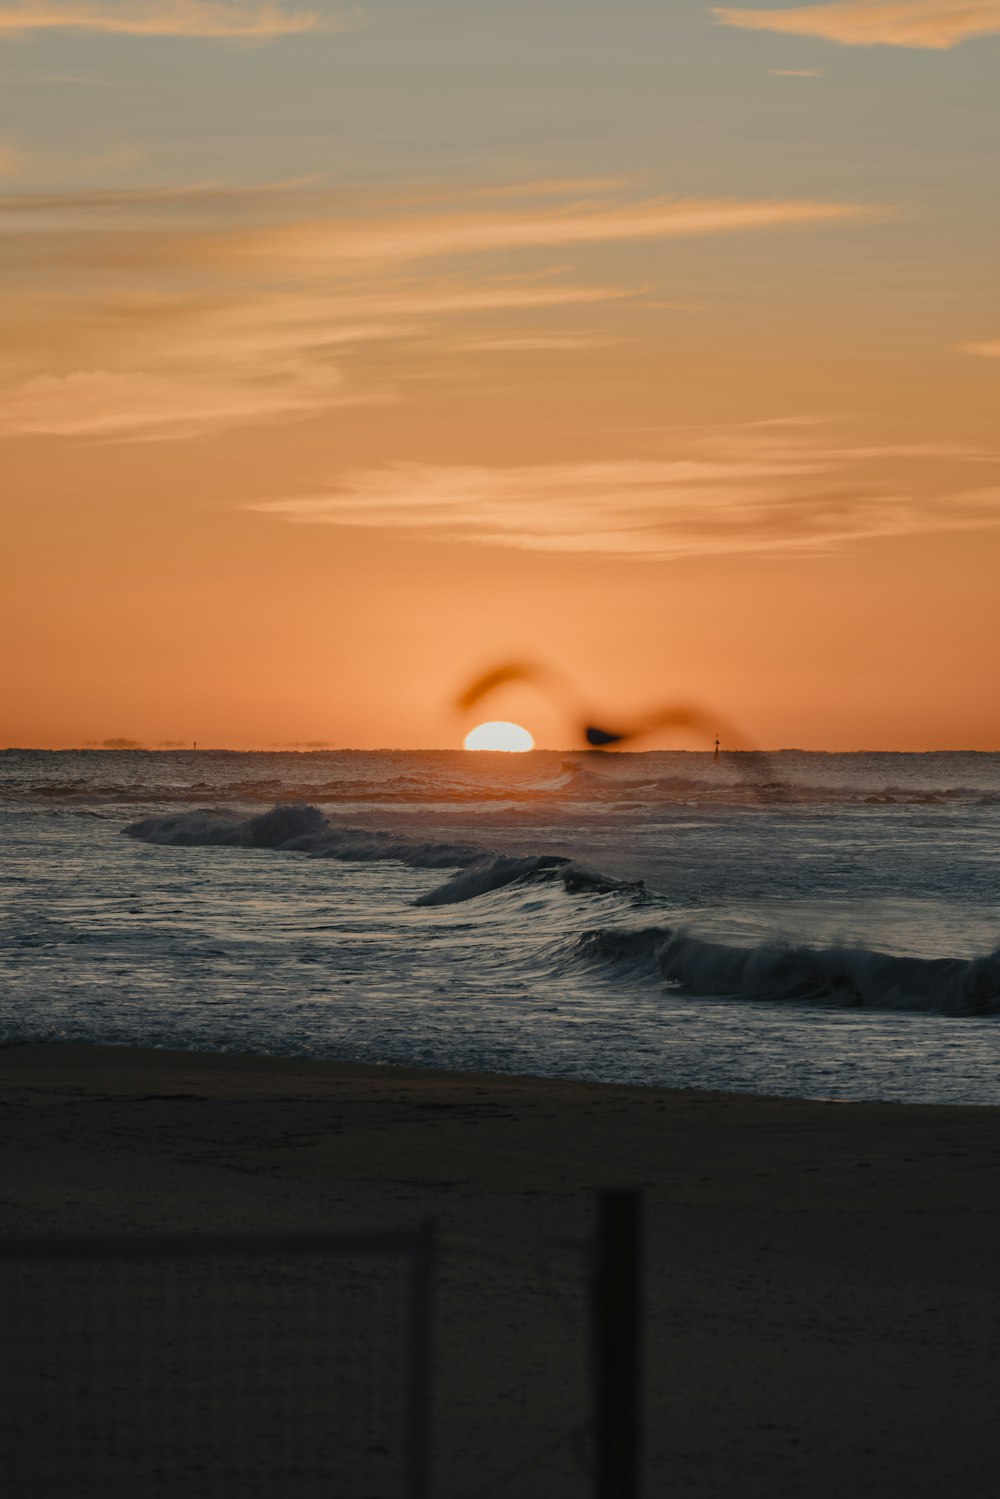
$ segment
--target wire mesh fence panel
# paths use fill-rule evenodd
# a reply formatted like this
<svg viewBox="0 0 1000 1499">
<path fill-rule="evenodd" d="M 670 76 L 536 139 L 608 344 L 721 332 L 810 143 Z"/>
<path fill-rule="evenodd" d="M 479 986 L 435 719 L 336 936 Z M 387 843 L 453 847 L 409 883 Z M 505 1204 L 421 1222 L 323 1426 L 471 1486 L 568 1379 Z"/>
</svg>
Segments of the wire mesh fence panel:
<svg viewBox="0 0 1000 1499">
<path fill-rule="evenodd" d="M 500 1237 L 446 1237 L 442 1240 L 439 1307 L 435 1475 L 441 1495 L 473 1499 L 574 1499 L 591 1492 L 592 1443 L 590 1429 L 590 1244 L 583 1240 L 561 1241 L 521 1234 Z"/>
<path fill-rule="evenodd" d="M 134 1254 L 15 1254 L 8 1245 L 0 1263 L 0 1469 L 6 1499 L 145 1499 L 280 1496 L 290 1499 L 422 1499 L 419 1377 L 426 1362 L 426 1314 L 417 1314 L 421 1243 L 402 1237 L 375 1250 L 353 1244 L 284 1250 L 277 1244 L 216 1252 L 187 1248 Z"/>
</svg>

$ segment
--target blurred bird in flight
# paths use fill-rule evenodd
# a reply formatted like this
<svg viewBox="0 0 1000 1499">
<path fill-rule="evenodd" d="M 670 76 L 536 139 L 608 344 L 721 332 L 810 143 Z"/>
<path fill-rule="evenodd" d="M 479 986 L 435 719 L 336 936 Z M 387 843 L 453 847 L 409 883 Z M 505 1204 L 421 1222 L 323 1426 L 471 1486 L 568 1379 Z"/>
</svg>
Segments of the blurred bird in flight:
<svg viewBox="0 0 1000 1499">
<path fill-rule="evenodd" d="M 588 748 L 603 749 L 628 743 L 657 731 L 673 729 L 693 729 L 717 740 L 722 732 L 730 748 L 747 748 L 738 732 L 694 703 L 674 702 L 638 715 L 628 723 L 618 722 L 612 727 L 607 720 L 597 722 L 594 715 L 582 707 L 578 695 L 561 675 L 549 668 L 522 660 L 499 665 L 476 677 L 457 697 L 456 706 L 461 712 L 468 712 L 499 688 L 512 683 L 525 683 L 537 686 L 542 692 L 556 698 L 575 727 L 576 734 Z"/>
</svg>

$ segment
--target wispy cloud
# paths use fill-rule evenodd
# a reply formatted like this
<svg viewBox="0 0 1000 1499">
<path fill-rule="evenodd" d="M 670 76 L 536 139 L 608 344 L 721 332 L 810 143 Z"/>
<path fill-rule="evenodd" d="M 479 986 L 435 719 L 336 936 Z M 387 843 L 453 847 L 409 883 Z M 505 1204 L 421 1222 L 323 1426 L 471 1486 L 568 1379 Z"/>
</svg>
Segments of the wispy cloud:
<svg viewBox="0 0 1000 1499">
<path fill-rule="evenodd" d="M 1000 33 L 1000 0 L 835 0 L 831 3 L 774 9 L 713 8 L 711 14 L 724 25 L 750 30 L 759 30 L 819 38 L 849 46 L 883 45 L 945 51 L 969 39 Z"/>
<path fill-rule="evenodd" d="M 542 251 L 679 238 L 814 229 L 888 220 L 897 214 L 892 206 L 853 201 L 716 199 L 554 194 L 540 206 L 529 183 L 517 197 L 507 188 L 493 204 L 471 206 L 461 194 L 425 202 L 410 195 L 325 193 L 290 184 L 261 189 L 226 189 L 209 184 L 201 187 L 0 195 L 0 214 L 11 224 L 4 243 L 6 265 L 69 264 L 116 273 L 209 273 L 246 278 L 311 277 L 328 281 L 384 268 L 437 260 L 471 265 L 476 258 L 502 252 L 509 257 Z"/>
<path fill-rule="evenodd" d="M 768 70 L 771 76 L 797 78 L 818 78 L 823 76 L 824 72 L 823 68 L 817 67 L 798 69 L 773 67 Z"/>
<path fill-rule="evenodd" d="M 297 33 L 356 29 L 360 23 L 360 13 L 326 9 L 319 11 L 296 9 L 262 0 L 250 4 L 239 0 L 121 0 L 102 3 L 94 0 L 23 0 L 19 3 L 0 5 L 0 35 L 67 29 L 134 36 L 188 38 L 263 40 Z"/>
<path fill-rule="evenodd" d="M 970 354 L 988 358 L 1000 358 L 1000 338 L 971 343 L 960 346 L 960 351 Z"/>
<path fill-rule="evenodd" d="M 425 358 L 463 353 L 479 377 L 500 356 L 528 358 L 547 349 L 598 350 L 620 333 L 605 326 L 567 327 L 556 312 L 641 297 L 644 287 L 624 271 L 619 280 L 582 278 L 573 263 L 552 267 L 550 253 L 612 242 L 795 229 L 865 220 L 882 212 L 865 204 L 649 198 L 579 182 L 503 184 L 489 202 L 485 189 L 390 193 L 321 191 L 301 182 L 262 188 L 186 187 L 0 194 L 0 234 L 6 269 L 4 362 L 0 372 L 0 432 L 128 439 L 182 437 L 248 421 L 287 420 L 347 402 L 398 398 L 405 379 L 418 379 Z M 363 353 L 377 342 L 386 351 L 373 360 Z M 491 255 L 504 251 L 501 276 Z M 516 329 L 501 315 L 518 310 Z"/>
<path fill-rule="evenodd" d="M 123 144 L 89 156 L 73 156 L 55 151 L 31 150 L 0 144 L 0 176 L 16 177 L 36 184 L 46 180 L 83 181 L 133 169 L 141 159 L 137 148 Z M 4 205 L 13 202 L 20 204 L 42 195 L 35 193 L 12 194 L 0 194 L 0 217 L 4 211 Z"/>
<path fill-rule="evenodd" d="M 153 209 L 171 215 L 192 227 L 220 216 L 263 215 L 301 188 L 301 181 L 256 184 L 250 187 L 230 186 L 211 182 L 161 186 L 107 186 L 82 188 L 64 187 L 51 191 L 28 190 L 0 195 L 0 214 L 9 219 L 24 220 L 34 216 L 57 215 L 83 234 L 87 224 L 101 223 L 115 215 L 115 226 L 119 231 L 143 220 Z M 114 152 L 117 160 L 135 161 L 135 152 L 123 144 Z"/>
<path fill-rule="evenodd" d="M 564 334 L 552 332 L 513 334 L 495 337 L 483 337 L 463 341 L 460 346 L 466 349 L 485 352 L 568 351 L 608 347 L 621 341 L 604 335 L 582 333 Z"/>
<path fill-rule="evenodd" d="M 625 458 L 613 461 L 498 467 L 399 464 L 345 473 L 330 488 L 258 503 L 250 507 L 294 522 L 434 533 L 452 540 L 537 551 L 657 560 L 730 552 L 817 553 L 866 537 L 1000 524 L 1000 488 L 923 493 L 900 486 L 898 473 L 885 481 L 854 469 L 856 459 L 901 457 L 899 449 L 815 449 L 806 441 L 765 444 L 739 428 L 702 445 L 719 447 L 718 457 Z M 952 481 L 956 453 L 949 448 Z"/>
<path fill-rule="evenodd" d="M 91 438 L 161 439 L 194 436 L 249 422 L 304 415 L 340 404 L 356 404 L 365 397 L 345 387 L 344 377 L 336 370 L 288 361 L 260 369 L 251 376 L 233 366 L 210 370 L 196 365 L 182 370 L 85 370 L 57 376 L 43 375 L 27 380 L 7 392 L 0 415 L 0 433 Z"/>
<path fill-rule="evenodd" d="M 47 296 L 41 304 L 0 303 L 5 325 L 5 369 L 0 377 L 0 435 L 47 434 L 81 438 L 163 440 L 195 436 L 250 422 L 291 420 L 338 406 L 391 399 L 391 376 L 358 382 L 349 372 L 353 359 L 367 346 L 444 336 L 445 326 L 516 309 L 537 310 L 595 304 L 624 295 L 621 288 L 521 282 L 475 285 L 420 286 L 391 280 L 380 285 L 354 285 L 322 293 L 223 293 L 201 298 L 176 295 L 109 295 L 80 308 L 65 298 Z M 18 376 L 18 369 L 36 363 L 39 346 L 45 347 L 48 371 Z"/>
<path fill-rule="evenodd" d="M 502 206 L 486 211 L 459 210 L 355 220 L 333 219 L 309 221 L 221 238 L 214 247 L 218 254 L 246 259 L 280 257 L 289 261 L 323 263 L 339 262 L 404 261 L 524 249 L 549 248 L 616 241 L 671 238 L 814 226 L 890 216 L 891 209 L 865 203 L 800 200 L 673 199 L 654 198 L 607 202 L 559 204 L 540 213 L 531 207 Z"/>
</svg>

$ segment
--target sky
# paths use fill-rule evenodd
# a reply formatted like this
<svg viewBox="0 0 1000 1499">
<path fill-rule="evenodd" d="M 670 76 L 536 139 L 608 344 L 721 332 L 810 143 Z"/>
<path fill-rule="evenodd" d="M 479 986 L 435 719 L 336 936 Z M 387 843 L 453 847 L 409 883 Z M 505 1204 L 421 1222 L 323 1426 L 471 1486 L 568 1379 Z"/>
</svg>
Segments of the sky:
<svg viewBox="0 0 1000 1499">
<path fill-rule="evenodd" d="M 431 748 L 457 746 L 476 718 L 515 718 L 548 747 L 571 747 L 574 730 L 561 705 L 527 684 L 502 687 L 471 719 L 453 706 L 470 679 L 508 659 L 536 661 L 567 680 L 599 721 L 626 720 L 675 700 L 696 704 L 760 748 L 999 750 L 1000 390 L 1000 0 L 842 0 L 761 8 L 666 0 L 389 0 L 357 6 L 302 0 L 0 0 L 0 553 L 1 557 L 0 745 L 55 747 L 104 743 Z M 699 734 L 660 733 L 634 747 L 701 747 Z"/>
</svg>

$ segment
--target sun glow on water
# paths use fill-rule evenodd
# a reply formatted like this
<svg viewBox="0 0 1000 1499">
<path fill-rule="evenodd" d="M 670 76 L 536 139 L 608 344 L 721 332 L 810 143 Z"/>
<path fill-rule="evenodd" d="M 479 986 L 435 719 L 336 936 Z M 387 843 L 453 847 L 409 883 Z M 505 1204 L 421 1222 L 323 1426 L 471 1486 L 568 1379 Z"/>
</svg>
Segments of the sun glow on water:
<svg viewBox="0 0 1000 1499">
<path fill-rule="evenodd" d="M 464 749 L 474 751 L 498 751 L 520 753 L 534 749 L 534 740 L 530 732 L 521 726 L 507 721 L 491 721 L 480 724 L 466 735 L 464 742 Z"/>
</svg>

